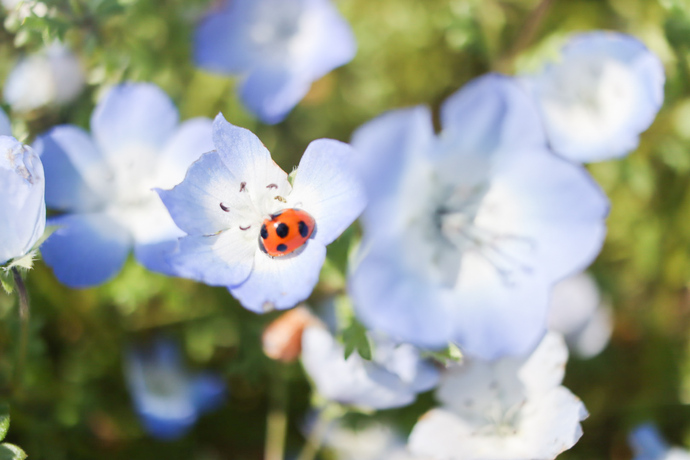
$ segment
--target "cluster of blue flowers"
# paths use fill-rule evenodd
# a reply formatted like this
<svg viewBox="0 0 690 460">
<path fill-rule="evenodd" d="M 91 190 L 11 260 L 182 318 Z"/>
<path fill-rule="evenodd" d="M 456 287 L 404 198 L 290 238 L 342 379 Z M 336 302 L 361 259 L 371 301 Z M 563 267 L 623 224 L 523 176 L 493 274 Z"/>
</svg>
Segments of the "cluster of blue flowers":
<svg viewBox="0 0 690 460">
<path fill-rule="evenodd" d="M 418 393 L 438 386 L 439 407 L 422 418 L 410 437 L 410 451 L 426 458 L 551 458 L 578 442 L 585 406 L 561 384 L 567 351 L 561 336 L 547 332 L 551 290 L 557 282 L 583 271 L 597 256 L 605 239 L 609 201 L 581 163 L 621 157 L 636 148 L 639 135 L 650 126 L 663 101 L 664 71 L 658 59 L 632 36 L 609 32 L 591 32 L 572 38 L 558 60 L 535 74 L 515 77 L 491 74 L 473 80 L 441 104 L 441 130 L 435 133 L 431 110 L 422 106 L 388 112 L 355 130 L 351 145 L 328 139 L 313 140 L 293 174 L 280 170 L 255 134 L 227 122 L 223 115 L 180 121 L 176 107 L 163 91 L 149 82 L 116 85 L 99 101 L 91 117 L 90 131 L 63 124 L 37 136 L 31 148 L 14 140 L 4 112 L 0 121 L 0 263 L 9 265 L 31 254 L 46 225 L 46 207 L 54 211 L 47 224 L 56 229 L 39 250 L 59 281 L 75 289 L 102 284 L 118 274 L 132 249 L 138 262 L 150 270 L 227 288 L 244 307 L 257 313 L 291 308 L 308 299 L 317 284 L 328 246 L 361 215 L 362 238 L 349 267 L 348 289 L 357 319 L 366 326 L 375 351 L 371 360 L 345 355 L 342 347 L 318 318 L 300 330 L 304 365 L 319 392 L 330 401 L 378 409 L 410 404 Z M 279 123 L 306 94 L 312 82 L 355 57 L 353 32 L 328 0 L 229 0 L 202 20 L 195 34 L 194 60 L 201 69 L 241 76 L 241 101 L 265 123 Z M 136 408 L 152 434 L 165 439 L 183 435 L 200 414 L 222 401 L 223 383 L 216 377 L 185 372 L 172 345 L 160 342 L 150 352 L 129 352 L 126 368 Z M 439 371 L 419 350 L 446 350 L 450 344 L 459 347 L 466 361 Z"/>
</svg>

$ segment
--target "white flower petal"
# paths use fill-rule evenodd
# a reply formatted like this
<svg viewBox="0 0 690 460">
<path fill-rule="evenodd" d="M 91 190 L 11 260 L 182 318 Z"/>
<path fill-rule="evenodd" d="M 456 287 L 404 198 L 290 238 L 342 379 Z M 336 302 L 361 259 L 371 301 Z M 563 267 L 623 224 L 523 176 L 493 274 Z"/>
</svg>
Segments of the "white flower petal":
<svg viewBox="0 0 690 460">
<path fill-rule="evenodd" d="M 560 385 L 565 375 L 565 368 L 568 358 L 568 350 L 562 336 L 556 333 L 551 332 L 546 335 L 524 363 L 521 367 L 518 373 L 520 379 L 525 385 L 527 393 L 537 396 L 543 394 L 549 390 Z"/>
<path fill-rule="evenodd" d="M 245 308 L 257 312 L 263 312 L 274 309 L 287 309 L 306 299 L 311 293 L 318 281 L 321 268 L 325 260 L 326 248 L 322 243 L 314 240 L 308 240 L 301 250 L 286 256 L 273 258 L 259 250 L 255 249 L 254 267 L 249 277 L 240 285 L 231 287 L 230 291 L 242 304 Z"/>
<path fill-rule="evenodd" d="M 519 355 L 528 352 L 536 345 L 546 330 L 549 283 L 548 278 L 538 271 L 518 271 L 510 274 L 503 273 L 481 251 L 470 251 L 463 256 L 459 279 L 453 293 L 454 308 L 450 316 L 454 329 L 453 336 L 456 343 L 469 355 L 492 359 L 507 355 Z"/>
<path fill-rule="evenodd" d="M 302 339 L 302 363 L 315 384 L 320 395 L 330 400 L 362 407 L 380 409 L 405 406 L 415 400 L 416 393 L 411 386 L 402 381 L 399 377 L 373 362 L 364 360 L 355 352 L 345 361 L 343 346 L 335 341 L 327 330 L 317 327 L 309 327 L 304 331 Z"/>
<path fill-rule="evenodd" d="M 286 197 L 291 189 L 286 174 L 272 159 L 268 151 L 258 138 L 249 130 L 232 125 L 225 120 L 222 114 L 219 114 L 214 121 L 213 128 L 213 142 L 220 157 L 234 178 L 233 184 L 244 184 L 244 188 L 251 198 L 252 202 L 259 212 L 267 217 L 281 207 L 280 202 L 272 198 L 276 196 Z"/>
<path fill-rule="evenodd" d="M 23 145 L 11 136 L 0 136 L 0 266 L 11 259 L 26 255 L 43 233 L 45 228 L 46 220 L 46 210 L 44 198 L 45 183 L 43 167 L 37 154 L 29 147 Z"/>
<path fill-rule="evenodd" d="M 588 266 L 599 252 L 606 232 L 605 219 L 608 213 L 609 204 L 607 198 L 585 169 L 550 154 L 546 151 L 531 150 L 527 151 L 515 151 L 497 161 L 490 188 L 483 200 L 474 225 L 495 237 L 497 248 L 531 268 L 538 268 L 554 282 L 581 270 Z"/>
<path fill-rule="evenodd" d="M 363 185 L 353 165 L 354 150 L 347 144 L 327 139 L 322 139 L 311 142 L 301 160 L 293 184 L 293 189 L 288 199 L 288 205 L 306 210 L 315 219 L 316 227 L 313 238 L 327 246 L 336 238 L 354 221 L 364 208 L 366 200 Z"/>
<path fill-rule="evenodd" d="M 258 247 L 258 229 L 243 231 L 238 227 L 234 227 L 218 234 L 205 236 L 191 235 L 180 239 L 178 250 L 171 254 L 168 259 L 175 274 L 180 276 L 197 280 L 213 286 L 230 286 L 239 284 L 246 280 L 252 270 L 254 263 L 254 257 Z"/>
<path fill-rule="evenodd" d="M 214 151 L 205 154 L 191 166 L 184 181 L 171 190 L 156 190 L 178 227 L 191 235 L 211 235 L 230 228 L 238 229 L 240 225 L 259 225 L 260 217 L 254 209 L 249 194 L 242 189 L 241 185 L 228 169 L 218 153 Z"/>
</svg>

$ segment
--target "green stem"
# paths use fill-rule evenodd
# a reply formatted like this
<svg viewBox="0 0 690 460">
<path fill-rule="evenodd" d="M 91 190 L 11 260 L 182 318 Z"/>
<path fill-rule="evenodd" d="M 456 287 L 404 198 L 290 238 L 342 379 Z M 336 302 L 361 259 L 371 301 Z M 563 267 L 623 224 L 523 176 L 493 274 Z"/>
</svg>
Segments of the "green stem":
<svg viewBox="0 0 690 460">
<path fill-rule="evenodd" d="M 13 390 L 17 392 L 22 385 L 27 352 L 28 343 L 29 327 L 30 311 L 28 295 L 25 285 L 17 268 L 13 266 L 12 271 L 19 298 L 19 308 L 20 330 L 19 342 L 17 358 L 13 379 Z"/>
<path fill-rule="evenodd" d="M 320 412 L 318 417 L 308 436 L 297 460 L 314 460 L 317 454 L 321 449 L 324 439 L 324 437 L 331 422 L 336 418 L 342 415 L 342 411 L 341 406 L 335 403 L 328 403 Z"/>
<path fill-rule="evenodd" d="M 277 363 L 277 370 L 271 384 L 270 407 L 267 418 L 267 430 L 265 446 L 265 460 L 284 460 L 285 441 L 287 429 L 287 405 L 288 403 L 286 383 L 284 376 L 284 365 L 281 363 Z"/>
<path fill-rule="evenodd" d="M 510 51 L 501 59 L 496 64 L 497 70 L 502 72 L 513 73 L 513 69 L 514 61 L 518 54 L 530 45 L 534 39 L 548 11 L 555 0 L 541 0 L 527 18 Z"/>
</svg>

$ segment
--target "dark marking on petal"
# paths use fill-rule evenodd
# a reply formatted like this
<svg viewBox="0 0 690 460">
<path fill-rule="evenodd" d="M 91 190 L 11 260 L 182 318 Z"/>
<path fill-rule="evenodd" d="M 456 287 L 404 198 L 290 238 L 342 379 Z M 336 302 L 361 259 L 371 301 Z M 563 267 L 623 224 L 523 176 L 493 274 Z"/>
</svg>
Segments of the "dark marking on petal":
<svg viewBox="0 0 690 460">
<path fill-rule="evenodd" d="M 275 196 L 274 199 L 280 202 L 285 203 L 288 201 L 283 197 L 281 196 Z"/>
<path fill-rule="evenodd" d="M 300 234 L 303 238 L 306 238 L 309 232 L 309 229 L 307 225 L 304 221 L 299 221 L 298 225 L 298 229 Z"/>
<path fill-rule="evenodd" d="M 250 225 L 246 227 L 239 226 L 240 230 L 245 231 L 251 228 L 251 225 Z"/>
<path fill-rule="evenodd" d="M 220 204 L 220 208 L 225 212 L 229 212 L 230 210 L 230 208 L 226 206 L 221 202 Z"/>
<path fill-rule="evenodd" d="M 268 232 L 265 224 L 261 226 L 260 234 L 261 238 L 265 239 L 269 237 Z"/>
<path fill-rule="evenodd" d="M 289 226 L 284 223 L 279 223 L 277 227 L 276 228 L 276 234 L 281 238 L 285 238 L 288 236 L 289 232 Z"/>
<path fill-rule="evenodd" d="M 287 246 L 284 244 L 279 244 L 276 248 L 277 251 L 281 252 L 285 252 L 287 250 Z"/>
<path fill-rule="evenodd" d="M 276 189 L 279 187 L 275 184 L 270 184 L 265 188 L 272 189 Z"/>
<path fill-rule="evenodd" d="M 241 182 L 240 186 L 240 190 L 239 191 L 241 192 L 246 191 L 246 182 Z"/>
</svg>

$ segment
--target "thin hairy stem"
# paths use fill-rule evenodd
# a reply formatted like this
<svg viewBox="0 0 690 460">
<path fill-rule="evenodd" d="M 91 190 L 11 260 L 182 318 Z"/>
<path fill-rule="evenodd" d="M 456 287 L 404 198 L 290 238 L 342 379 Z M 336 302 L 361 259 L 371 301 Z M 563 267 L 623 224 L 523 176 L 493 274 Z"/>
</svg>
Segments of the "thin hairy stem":
<svg viewBox="0 0 690 460">
<path fill-rule="evenodd" d="M 27 291 L 25 285 L 17 268 L 13 266 L 12 271 L 16 288 L 19 298 L 19 308 L 20 330 L 16 364 L 14 369 L 13 384 L 13 388 L 15 392 L 19 391 L 23 382 L 23 376 L 26 363 L 29 329 L 30 309 Z"/>
</svg>

